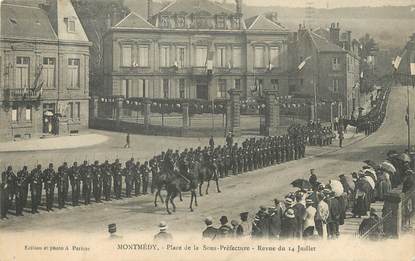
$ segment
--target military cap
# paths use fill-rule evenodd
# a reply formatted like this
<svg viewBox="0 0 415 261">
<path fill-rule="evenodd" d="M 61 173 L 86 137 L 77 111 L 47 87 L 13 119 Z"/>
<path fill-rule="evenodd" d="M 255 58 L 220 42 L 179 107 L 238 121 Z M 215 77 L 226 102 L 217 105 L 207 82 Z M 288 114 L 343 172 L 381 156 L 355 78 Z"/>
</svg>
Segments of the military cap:
<svg viewBox="0 0 415 261">
<path fill-rule="evenodd" d="M 228 220 L 227 216 L 222 216 L 220 219 L 221 224 L 225 224 L 229 221 Z"/>
<path fill-rule="evenodd" d="M 110 224 L 108 226 L 108 232 L 111 233 L 115 233 L 116 231 L 116 224 L 114 223 Z"/>
</svg>

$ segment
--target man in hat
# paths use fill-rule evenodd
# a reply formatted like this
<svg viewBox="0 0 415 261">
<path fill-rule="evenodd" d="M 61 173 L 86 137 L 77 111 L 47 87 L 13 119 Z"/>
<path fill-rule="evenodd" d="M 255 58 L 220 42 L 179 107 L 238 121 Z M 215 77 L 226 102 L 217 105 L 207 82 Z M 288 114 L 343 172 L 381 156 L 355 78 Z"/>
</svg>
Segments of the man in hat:
<svg viewBox="0 0 415 261">
<path fill-rule="evenodd" d="M 202 232 L 202 237 L 204 238 L 211 239 L 211 240 L 215 239 L 218 233 L 218 229 L 214 228 L 213 225 L 213 221 L 211 217 L 207 217 L 204 221 L 206 225 L 206 229 Z"/>
<path fill-rule="evenodd" d="M 314 204 L 313 200 L 309 199 L 306 199 L 306 211 L 305 215 L 304 226 L 303 237 L 306 238 L 313 236 L 315 225 L 315 218 L 317 210 L 314 208 L 313 204 Z"/>
<path fill-rule="evenodd" d="M 48 168 L 43 172 L 44 181 L 46 193 L 46 207 L 48 212 L 53 211 L 54 191 L 55 186 L 56 182 L 56 174 L 54 170 L 53 165 L 54 164 L 50 163 Z"/>
<path fill-rule="evenodd" d="M 315 169 L 310 169 L 310 172 L 309 181 L 312 187 L 313 191 L 316 191 L 318 187 L 319 181 L 318 183 L 317 177 L 315 173 Z"/>
<path fill-rule="evenodd" d="M 168 227 L 166 222 L 162 221 L 159 224 L 159 228 L 160 232 L 155 235 L 154 238 L 155 241 L 172 241 L 173 239 L 172 235 L 171 234 L 167 232 Z"/>
<path fill-rule="evenodd" d="M 304 220 L 306 216 L 306 208 L 302 201 L 303 201 L 303 193 L 301 192 L 297 193 L 296 192 L 295 197 L 296 201 L 293 207 L 294 211 L 297 221 L 297 229 L 298 227 L 297 233 L 297 237 L 301 238 L 302 237 L 303 227 Z"/>
<path fill-rule="evenodd" d="M 251 235 L 252 227 L 250 223 L 248 221 L 248 212 L 241 212 L 240 215 L 241 222 L 238 226 L 236 230 L 236 235 L 239 237 L 247 237 Z"/>
<path fill-rule="evenodd" d="M 227 216 L 222 216 L 220 219 L 221 226 L 218 229 L 218 237 L 222 238 L 231 237 L 232 237 L 232 227 L 228 225 L 228 220 Z"/>
<path fill-rule="evenodd" d="M 296 218 L 294 209 L 290 208 L 288 209 L 287 209 L 282 220 L 282 226 L 281 237 L 285 239 L 292 239 L 296 238 L 297 233 L 298 229 L 297 220 Z"/>
<path fill-rule="evenodd" d="M 328 206 L 329 210 L 329 215 L 327 221 L 327 231 L 328 237 L 329 239 L 333 239 L 338 238 L 339 234 L 339 227 L 340 209 L 338 201 L 335 197 L 335 193 L 333 191 L 329 191 L 327 199 L 326 197 L 326 202 Z"/>
<path fill-rule="evenodd" d="M 414 171 L 413 171 L 409 169 L 405 171 L 404 181 L 403 182 L 402 193 L 407 193 L 405 192 L 413 191 L 415 188 L 415 182 L 414 175 Z"/>
</svg>

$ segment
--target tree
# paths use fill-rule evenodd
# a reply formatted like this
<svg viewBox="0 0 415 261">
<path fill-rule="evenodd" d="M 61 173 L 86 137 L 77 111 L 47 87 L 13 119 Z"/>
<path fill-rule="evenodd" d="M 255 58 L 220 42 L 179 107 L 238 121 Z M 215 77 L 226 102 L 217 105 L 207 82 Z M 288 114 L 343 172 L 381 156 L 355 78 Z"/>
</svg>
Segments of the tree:
<svg viewBox="0 0 415 261">
<path fill-rule="evenodd" d="M 102 78 L 103 70 L 103 59 L 104 55 L 103 50 L 103 40 L 108 28 L 108 22 L 111 21 L 112 26 L 126 16 L 130 12 L 129 8 L 124 5 L 124 0 L 72 0 L 73 5 L 89 39 L 92 43 L 90 51 L 90 86 L 93 93 L 98 87 L 102 85 L 103 77 Z"/>
</svg>

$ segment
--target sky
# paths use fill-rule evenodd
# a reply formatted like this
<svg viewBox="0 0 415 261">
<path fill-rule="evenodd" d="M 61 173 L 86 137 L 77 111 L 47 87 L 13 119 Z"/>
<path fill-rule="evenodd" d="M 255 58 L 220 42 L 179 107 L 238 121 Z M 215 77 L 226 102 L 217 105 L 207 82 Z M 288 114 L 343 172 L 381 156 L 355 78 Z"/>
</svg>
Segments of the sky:
<svg viewBox="0 0 415 261">
<path fill-rule="evenodd" d="M 396 5 L 415 5 L 415 0 L 287 0 L 242 0 L 245 4 L 252 5 L 258 5 L 260 6 L 275 5 L 293 7 L 305 7 L 307 3 L 314 2 L 314 7 L 319 8 L 327 8 L 327 4 L 329 8 L 345 7 L 354 6 L 373 6 Z M 227 0 L 228 3 L 233 2 L 233 0 Z"/>
</svg>

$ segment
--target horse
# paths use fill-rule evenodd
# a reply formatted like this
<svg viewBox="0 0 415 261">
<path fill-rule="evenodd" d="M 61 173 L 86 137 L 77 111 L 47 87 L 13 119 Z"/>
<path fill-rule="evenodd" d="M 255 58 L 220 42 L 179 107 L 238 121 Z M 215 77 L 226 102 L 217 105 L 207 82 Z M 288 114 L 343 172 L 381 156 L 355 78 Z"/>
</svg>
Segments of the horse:
<svg viewBox="0 0 415 261">
<path fill-rule="evenodd" d="M 206 193 L 204 194 L 208 195 L 209 185 L 210 187 L 210 181 L 213 180 L 216 182 L 217 192 L 219 193 L 221 192 L 219 188 L 219 180 L 218 175 L 216 169 L 212 169 L 211 167 L 206 164 L 197 162 L 195 167 L 199 178 L 199 196 L 203 196 L 202 192 L 202 188 L 204 181 L 207 181 Z"/>
<path fill-rule="evenodd" d="M 190 211 L 193 212 L 193 201 L 195 202 L 195 206 L 198 206 L 197 201 L 197 196 L 196 192 L 198 184 L 198 177 L 194 171 L 190 171 L 188 177 L 181 173 L 177 172 L 173 179 L 167 181 L 166 184 L 167 195 L 165 200 L 167 213 L 171 214 L 169 207 L 169 202 L 172 204 L 174 213 L 176 209 L 176 205 L 174 204 L 174 200 L 177 195 L 181 194 L 181 192 L 186 192 L 191 191 Z"/>
</svg>

